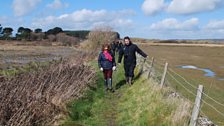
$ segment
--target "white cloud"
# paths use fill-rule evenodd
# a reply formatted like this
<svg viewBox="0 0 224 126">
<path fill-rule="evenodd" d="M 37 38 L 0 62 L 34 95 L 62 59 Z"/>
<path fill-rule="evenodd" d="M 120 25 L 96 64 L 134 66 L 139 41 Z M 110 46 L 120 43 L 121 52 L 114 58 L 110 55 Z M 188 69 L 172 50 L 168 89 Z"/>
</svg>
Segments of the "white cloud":
<svg viewBox="0 0 224 126">
<path fill-rule="evenodd" d="M 54 9 L 66 8 L 70 5 L 67 3 L 63 3 L 59 0 L 54 0 L 54 1 L 46 6 L 49 8 Z"/>
<path fill-rule="evenodd" d="M 222 4 L 223 1 L 221 0 L 173 0 L 169 5 L 167 9 L 168 12 L 178 14 L 190 14 L 202 12 L 206 11 L 210 11 L 214 10 L 218 8 L 220 4 Z"/>
<path fill-rule="evenodd" d="M 224 33 L 224 20 L 211 20 L 213 21 L 209 21 L 204 27 L 203 26 L 201 30 L 207 33 L 206 35 L 213 37 L 218 37 L 223 39 Z"/>
<path fill-rule="evenodd" d="M 16 16 L 23 16 L 27 14 L 32 12 L 33 8 L 34 10 L 35 8 L 42 0 L 14 0 L 12 5 L 15 17 Z"/>
<path fill-rule="evenodd" d="M 2 25 L 6 23 L 7 21 L 7 17 L 5 16 L 0 16 L 0 24 Z"/>
<path fill-rule="evenodd" d="M 151 33 L 147 35 L 151 37 L 151 38 L 168 39 L 223 39 L 224 31 L 224 20 L 213 20 L 204 25 L 200 25 L 199 23 L 199 19 L 195 18 L 192 18 L 188 20 L 178 20 L 174 18 L 170 18 L 151 24 L 149 29 L 147 29 L 143 32 L 147 33 Z"/>
<path fill-rule="evenodd" d="M 113 27 L 118 29 L 122 27 L 128 27 L 132 25 L 132 21 L 133 20 L 126 18 L 132 16 L 136 13 L 134 11 L 130 10 L 113 11 L 101 10 L 95 10 L 81 9 L 83 10 L 78 10 L 73 12 L 73 13 L 68 14 L 64 14 L 57 16 L 49 16 L 44 18 L 40 18 L 33 20 L 32 26 L 35 27 L 46 28 L 50 28 L 58 26 L 63 28 L 64 29 L 90 29 L 98 25 L 109 25 Z"/>
<path fill-rule="evenodd" d="M 23 25 L 25 21 L 24 20 L 23 18 L 19 17 L 15 20 L 15 18 L 14 17 L 4 16 L 0 16 L 0 23 L 2 26 L 3 27 L 7 27 L 5 26 L 10 27 L 20 26 Z"/>
<path fill-rule="evenodd" d="M 207 25 L 204 27 L 205 29 L 216 30 L 224 30 L 224 20 L 212 20 L 214 21 L 209 21 Z"/>
<path fill-rule="evenodd" d="M 145 0 L 143 4 L 142 3 L 142 8 L 143 12 L 147 15 L 154 15 L 164 9 L 165 5 L 164 0 Z"/>
<path fill-rule="evenodd" d="M 173 0 L 165 2 L 165 0 L 145 0 L 143 4 L 142 5 L 142 9 L 145 14 L 149 16 L 157 14 L 161 12 L 167 12 L 173 14 L 179 14 L 183 15 L 190 14 L 199 13 L 203 12 L 216 10 L 224 5 L 224 1 L 222 0 Z"/>
<path fill-rule="evenodd" d="M 173 18 L 169 18 L 165 19 L 156 23 L 153 23 L 150 27 L 150 29 L 155 30 L 161 31 L 166 30 L 192 30 L 196 29 L 198 27 L 199 21 L 197 18 L 192 18 L 188 20 L 184 21 L 178 21 L 177 19 Z"/>
</svg>

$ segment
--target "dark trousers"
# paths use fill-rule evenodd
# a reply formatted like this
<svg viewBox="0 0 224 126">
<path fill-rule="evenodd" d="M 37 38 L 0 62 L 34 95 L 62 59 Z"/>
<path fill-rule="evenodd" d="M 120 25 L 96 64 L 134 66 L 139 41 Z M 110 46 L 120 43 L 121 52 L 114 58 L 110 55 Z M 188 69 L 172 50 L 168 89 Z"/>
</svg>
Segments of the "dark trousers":
<svg viewBox="0 0 224 126">
<path fill-rule="evenodd" d="M 104 78 L 105 80 L 108 79 L 112 78 L 112 69 L 108 69 L 110 70 L 103 70 Z"/>
<path fill-rule="evenodd" d="M 104 80 L 105 90 L 112 89 L 112 71 L 113 73 L 112 69 L 108 69 L 110 70 L 103 70 L 104 78 Z"/>
<path fill-rule="evenodd" d="M 134 75 L 134 70 L 136 65 L 134 64 L 124 64 L 125 76 L 128 77 L 132 77 L 133 79 Z"/>
</svg>

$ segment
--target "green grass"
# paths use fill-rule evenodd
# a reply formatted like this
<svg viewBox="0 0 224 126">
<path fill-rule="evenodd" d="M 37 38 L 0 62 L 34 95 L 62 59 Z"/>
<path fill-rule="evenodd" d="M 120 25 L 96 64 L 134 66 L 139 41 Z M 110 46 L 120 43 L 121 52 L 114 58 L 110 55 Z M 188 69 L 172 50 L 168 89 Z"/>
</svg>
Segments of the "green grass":
<svg viewBox="0 0 224 126">
<path fill-rule="evenodd" d="M 12 69 L 10 69 L 0 70 L 0 74 L 1 76 L 12 77 L 20 73 L 24 73 L 39 70 L 37 69 L 41 67 L 42 68 L 48 66 L 50 65 L 48 64 L 50 64 L 54 61 L 49 61 L 47 62 L 31 62 L 28 64 L 26 64 L 22 66 L 12 66 Z"/>
<path fill-rule="evenodd" d="M 143 45 L 145 46 L 140 46 L 147 54 L 154 57 L 155 61 L 154 65 L 165 64 L 165 62 L 169 62 L 169 69 L 172 69 L 182 76 L 193 85 L 197 88 L 200 83 L 204 86 L 204 92 L 217 101 L 224 104 L 224 91 L 223 93 L 224 87 L 224 82 L 216 78 L 224 78 L 224 70 L 223 66 L 224 58 L 224 54 L 223 47 L 193 47 L 181 46 L 183 47 L 175 46 L 151 46 Z M 201 109 L 205 115 L 217 125 L 224 125 L 224 117 L 209 106 L 203 103 Z M 194 103 L 195 97 L 174 80 L 167 76 L 171 86 L 184 96 Z M 188 69 L 181 69 L 176 67 L 182 65 L 191 65 L 196 66 L 202 68 L 208 68 L 216 73 L 216 77 L 208 77 L 202 76 L 206 73 L 198 70 Z M 224 107 L 220 105 L 203 95 L 203 100 L 215 107 L 220 112 L 224 113 Z M 196 94 L 197 91 L 186 83 L 184 80 L 174 74 L 173 74 L 177 80 L 181 82 L 185 87 Z"/>
<path fill-rule="evenodd" d="M 170 90 L 166 88 L 160 89 L 157 83 L 147 79 L 143 76 L 135 78 L 134 85 L 130 86 L 126 85 L 124 79 L 124 74 L 123 67 L 119 66 L 118 70 L 114 72 L 113 77 L 113 85 L 116 90 L 114 93 L 105 93 L 104 90 L 103 80 L 103 76 L 101 72 L 97 71 L 97 76 L 96 87 L 88 89 L 85 94 L 81 99 L 72 101 L 68 105 L 69 116 L 65 120 L 62 125 L 65 126 L 104 126 L 108 125 L 125 126 L 168 126 L 187 125 L 189 114 L 190 104 L 186 101 L 182 99 L 173 98 L 169 98 L 166 96 Z M 94 63 L 94 67 L 96 68 L 96 63 Z"/>
</svg>

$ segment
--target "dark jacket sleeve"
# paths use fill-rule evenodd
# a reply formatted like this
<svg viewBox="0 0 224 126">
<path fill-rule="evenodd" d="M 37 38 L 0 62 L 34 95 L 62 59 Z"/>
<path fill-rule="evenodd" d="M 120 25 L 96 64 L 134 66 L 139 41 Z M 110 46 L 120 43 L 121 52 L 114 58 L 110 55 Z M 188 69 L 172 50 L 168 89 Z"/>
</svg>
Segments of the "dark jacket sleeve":
<svg viewBox="0 0 224 126">
<path fill-rule="evenodd" d="M 121 63 L 123 55 L 124 55 L 124 52 L 122 48 L 121 48 L 119 52 L 118 63 Z"/>
<path fill-rule="evenodd" d="M 115 57 L 112 53 L 112 62 L 113 66 L 116 66 L 116 62 Z"/>
<path fill-rule="evenodd" d="M 101 52 L 98 57 L 98 65 L 100 69 L 102 67 L 101 62 L 102 59 Z"/>
<path fill-rule="evenodd" d="M 139 48 L 136 44 L 136 50 L 139 54 L 145 58 L 147 57 L 147 54 L 146 54 L 140 49 Z"/>
</svg>

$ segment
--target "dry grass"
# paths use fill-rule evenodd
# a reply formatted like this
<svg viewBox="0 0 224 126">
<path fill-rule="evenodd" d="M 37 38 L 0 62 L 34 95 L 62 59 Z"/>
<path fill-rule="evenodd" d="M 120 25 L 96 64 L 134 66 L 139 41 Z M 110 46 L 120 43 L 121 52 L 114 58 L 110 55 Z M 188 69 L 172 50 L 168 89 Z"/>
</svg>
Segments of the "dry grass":
<svg viewBox="0 0 224 126">
<path fill-rule="evenodd" d="M 176 125 L 181 125 L 185 124 L 187 126 L 187 122 L 186 124 L 187 121 L 185 120 L 189 120 L 190 114 L 191 114 L 190 111 L 192 107 L 190 106 L 192 106 L 189 101 L 181 99 L 178 100 L 180 101 L 174 100 L 172 100 L 176 103 L 174 104 L 178 104 L 177 109 L 176 107 L 176 111 L 173 112 L 171 118 L 172 122 L 171 120 L 173 126 Z M 186 121 L 186 122 L 182 122 L 185 121 Z"/>
</svg>

